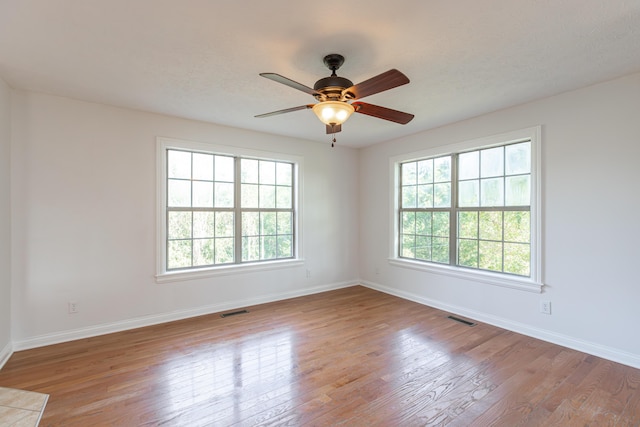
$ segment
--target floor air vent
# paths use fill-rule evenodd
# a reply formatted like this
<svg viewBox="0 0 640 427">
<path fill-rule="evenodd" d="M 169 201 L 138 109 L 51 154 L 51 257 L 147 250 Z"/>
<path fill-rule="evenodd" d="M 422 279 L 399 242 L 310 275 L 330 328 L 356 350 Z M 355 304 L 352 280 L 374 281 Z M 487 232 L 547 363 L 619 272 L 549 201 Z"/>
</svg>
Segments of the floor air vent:
<svg viewBox="0 0 640 427">
<path fill-rule="evenodd" d="M 460 318 L 453 316 L 448 316 L 449 319 L 465 324 L 469 326 L 474 326 L 477 324 L 470 321 Z"/>
<path fill-rule="evenodd" d="M 237 311 L 226 313 L 221 314 L 222 319 L 223 318 L 232 316 L 241 314 L 250 313 L 246 310 L 241 310 Z"/>
</svg>

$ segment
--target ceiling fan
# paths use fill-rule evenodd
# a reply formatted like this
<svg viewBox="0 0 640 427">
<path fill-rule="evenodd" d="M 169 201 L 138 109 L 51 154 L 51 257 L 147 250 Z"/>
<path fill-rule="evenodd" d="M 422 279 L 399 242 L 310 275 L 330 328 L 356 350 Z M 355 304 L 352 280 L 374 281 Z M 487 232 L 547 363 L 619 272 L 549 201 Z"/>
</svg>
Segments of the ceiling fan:
<svg viewBox="0 0 640 427">
<path fill-rule="evenodd" d="M 261 76 L 312 95 L 319 102 L 275 111 L 254 116 L 260 118 L 307 109 L 312 109 L 317 116 L 326 126 L 326 134 L 334 134 L 341 131 L 341 125 L 355 112 L 405 125 L 411 121 L 415 115 L 363 102 L 350 102 L 409 83 L 409 79 L 402 73 L 394 68 L 355 85 L 348 79 L 337 76 L 336 71 L 341 67 L 345 59 L 341 54 L 329 54 L 324 57 L 324 63 L 333 73 L 328 77 L 322 78 L 315 83 L 313 88 L 304 85 L 275 73 L 260 73 Z"/>
</svg>

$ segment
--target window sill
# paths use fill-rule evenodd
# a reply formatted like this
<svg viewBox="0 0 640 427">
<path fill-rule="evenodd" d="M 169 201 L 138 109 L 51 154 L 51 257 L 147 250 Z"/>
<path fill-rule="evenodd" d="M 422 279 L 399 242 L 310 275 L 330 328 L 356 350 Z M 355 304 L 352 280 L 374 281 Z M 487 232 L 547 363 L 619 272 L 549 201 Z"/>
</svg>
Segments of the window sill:
<svg viewBox="0 0 640 427">
<path fill-rule="evenodd" d="M 300 259 L 287 259 L 289 260 L 261 262 L 242 264 L 238 264 L 223 266 L 206 268 L 194 270 L 186 270 L 171 272 L 160 273 L 155 276 L 156 283 L 165 283 L 189 280 L 228 275 L 240 274 L 279 269 L 298 267 L 304 265 L 304 260 Z"/>
<path fill-rule="evenodd" d="M 529 279 L 502 275 L 489 272 L 466 269 L 444 265 L 436 265 L 396 258 L 391 258 L 388 260 L 390 265 L 443 275 L 449 276 L 492 285 L 536 293 L 541 293 L 544 285 Z"/>
</svg>

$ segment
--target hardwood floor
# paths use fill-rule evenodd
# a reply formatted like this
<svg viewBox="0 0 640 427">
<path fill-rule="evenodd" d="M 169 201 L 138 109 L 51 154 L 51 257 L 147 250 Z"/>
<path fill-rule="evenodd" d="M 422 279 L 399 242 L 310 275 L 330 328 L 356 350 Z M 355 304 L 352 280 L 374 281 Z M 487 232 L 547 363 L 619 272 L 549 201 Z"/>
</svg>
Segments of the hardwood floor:
<svg viewBox="0 0 640 427">
<path fill-rule="evenodd" d="M 443 425 L 460 426 L 640 426 L 640 370 L 483 324 L 471 327 L 447 318 L 450 314 L 362 287 L 355 287 L 247 308 L 249 313 L 223 318 L 216 314 L 15 353 L 0 372 L 0 386 L 40 392 L 50 395 L 40 426 L 228 426 L 232 425 L 393 426 Z"/>
</svg>

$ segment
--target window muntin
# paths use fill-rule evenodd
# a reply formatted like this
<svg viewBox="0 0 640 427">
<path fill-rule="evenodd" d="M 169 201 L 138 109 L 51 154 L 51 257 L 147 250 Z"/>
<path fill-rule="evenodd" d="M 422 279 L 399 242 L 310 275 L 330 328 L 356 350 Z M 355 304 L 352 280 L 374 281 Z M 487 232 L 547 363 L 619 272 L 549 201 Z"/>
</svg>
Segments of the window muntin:
<svg viewBox="0 0 640 427">
<path fill-rule="evenodd" d="M 445 156 L 420 159 L 400 163 L 400 180 L 398 257 L 451 265 L 461 267 L 531 277 L 532 261 L 531 234 L 531 174 L 531 139 L 511 143 L 449 154 Z M 450 197 L 441 197 L 446 192 L 440 191 L 441 198 L 436 202 L 435 191 L 431 192 L 430 185 L 435 186 L 435 171 L 431 165 L 440 164 L 440 182 L 449 184 L 448 193 Z M 450 171 L 451 176 L 447 178 L 446 170 Z M 427 195 L 421 199 L 419 194 Z"/>
<path fill-rule="evenodd" d="M 166 271 L 202 268 L 230 264 L 295 258 L 294 164 L 289 162 L 246 158 L 180 149 L 166 148 Z"/>
</svg>

